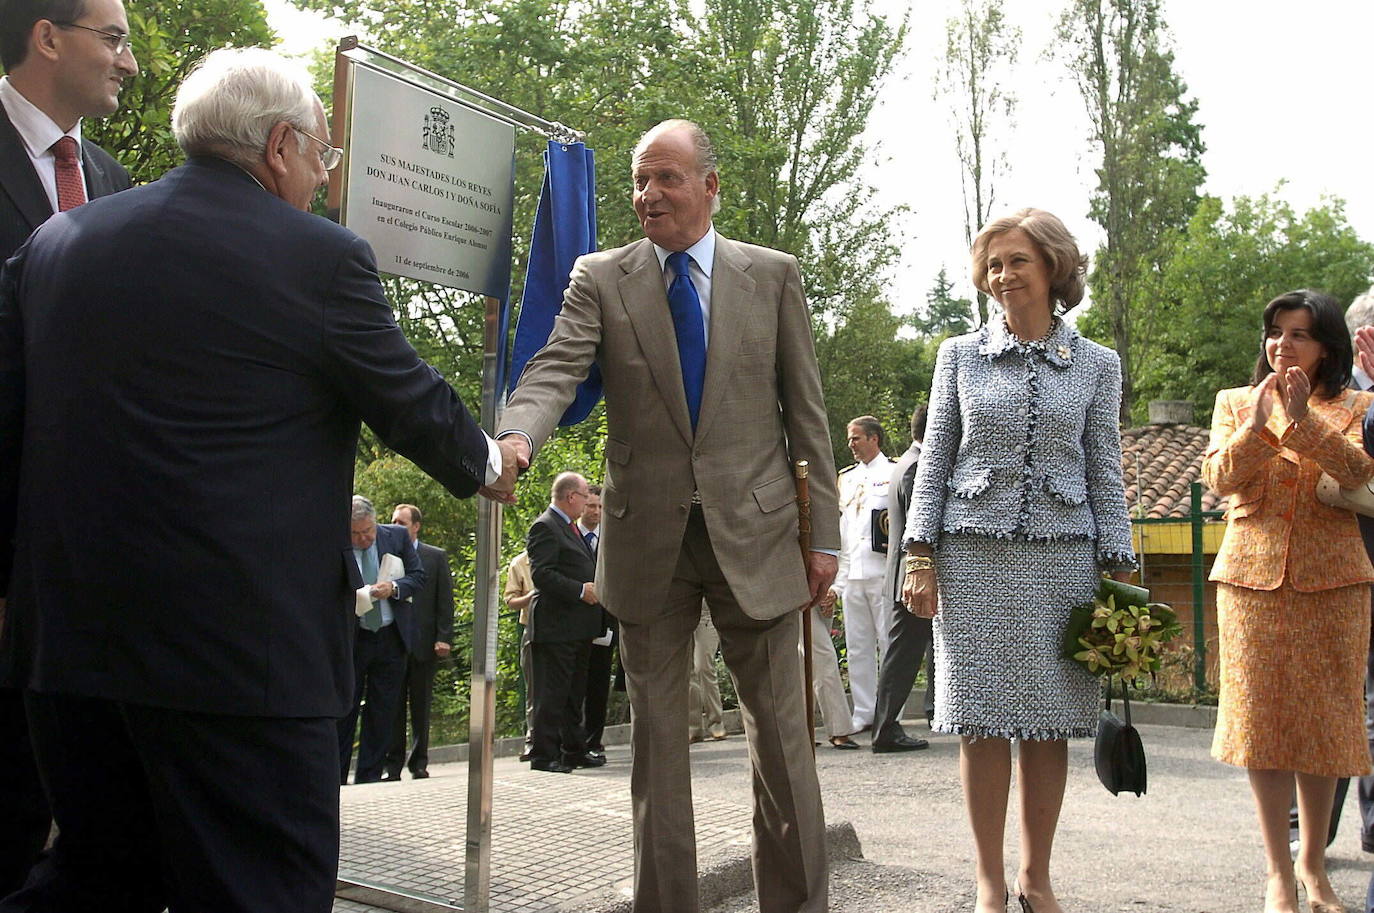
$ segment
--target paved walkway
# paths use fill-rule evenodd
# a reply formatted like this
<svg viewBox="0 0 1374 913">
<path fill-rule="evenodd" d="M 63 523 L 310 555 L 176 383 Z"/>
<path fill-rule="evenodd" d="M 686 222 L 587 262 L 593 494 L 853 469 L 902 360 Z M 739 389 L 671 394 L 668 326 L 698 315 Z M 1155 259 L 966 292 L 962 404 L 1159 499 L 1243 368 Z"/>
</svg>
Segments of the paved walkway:
<svg viewBox="0 0 1374 913">
<path fill-rule="evenodd" d="M 1262 909 L 1263 862 L 1245 773 L 1208 759 L 1209 730 L 1144 724 L 1141 728 L 1150 762 L 1150 793 L 1142 798 L 1108 795 L 1092 775 L 1090 742 L 1071 743 L 1069 784 L 1055 852 L 1055 874 L 1062 905 L 1070 913 L 1249 913 Z M 935 735 L 929 751 L 892 755 L 818 748 L 818 766 L 832 832 L 832 910 L 836 913 L 964 913 L 972 907 L 971 845 L 957 774 L 957 739 Z M 612 747 L 608 767 L 565 775 L 532 772 L 511 758 L 495 762 L 492 912 L 573 911 L 584 913 L 625 910 L 632 875 L 628 748 Z M 466 788 L 466 764 L 432 765 L 430 780 L 347 787 L 343 793 L 344 848 L 340 871 L 433 896 L 461 899 Z M 747 886 L 750 776 L 744 739 L 736 737 L 691 747 L 704 903 L 712 913 L 748 913 L 758 906 L 738 888 Z M 1360 909 L 1374 859 L 1359 852 L 1358 817 L 1353 788 L 1329 865 L 1335 887 L 1352 912 Z M 1013 789 L 1007 865 L 1016 866 L 1016 793 Z M 335 910 L 357 913 L 373 909 L 341 900 Z M 863 848 L 846 841 L 842 821 L 851 824 Z"/>
</svg>

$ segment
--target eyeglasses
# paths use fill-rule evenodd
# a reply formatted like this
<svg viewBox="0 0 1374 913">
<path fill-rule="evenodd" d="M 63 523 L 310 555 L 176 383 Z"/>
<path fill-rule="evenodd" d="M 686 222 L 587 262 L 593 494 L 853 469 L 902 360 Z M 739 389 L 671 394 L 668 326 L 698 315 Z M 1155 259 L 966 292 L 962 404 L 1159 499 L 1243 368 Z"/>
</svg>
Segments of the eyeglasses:
<svg viewBox="0 0 1374 913">
<path fill-rule="evenodd" d="M 341 163 L 344 155 L 344 150 L 333 146 L 321 139 L 295 125 L 291 125 L 296 131 L 319 143 L 322 148 L 320 155 L 326 171 L 331 171 Z"/>
<path fill-rule="evenodd" d="M 97 34 L 110 46 L 116 56 L 121 56 L 127 51 L 131 51 L 131 36 L 127 34 L 107 31 L 91 27 L 84 26 L 73 22 L 60 22 L 54 21 L 53 24 L 63 28 L 71 28 L 80 29 Z"/>
</svg>

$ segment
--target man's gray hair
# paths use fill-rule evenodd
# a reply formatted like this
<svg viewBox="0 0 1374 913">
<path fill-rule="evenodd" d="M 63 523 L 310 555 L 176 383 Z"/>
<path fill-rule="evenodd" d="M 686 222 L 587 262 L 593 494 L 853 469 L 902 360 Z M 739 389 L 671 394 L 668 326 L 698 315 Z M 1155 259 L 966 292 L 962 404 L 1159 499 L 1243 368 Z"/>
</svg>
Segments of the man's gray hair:
<svg viewBox="0 0 1374 913">
<path fill-rule="evenodd" d="M 185 79 L 177 94 L 172 116 L 172 128 L 178 144 L 187 155 L 217 155 L 244 167 L 260 162 L 272 128 L 283 121 L 310 133 L 318 129 L 316 124 L 318 99 L 304 70 L 277 53 L 261 48 L 228 48 L 210 52 Z M 298 133 L 298 147 L 303 151 L 311 140 Z"/>
<path fill-rule="evenodd" d="M 351 511 L 351 520 L 355 521 L 366 518 L 376 518 L 376 511 L 372 502 L 366 497 L 359 495 L 352 496 Z"/>
<path fill-rule="evenodd" d="M 556 476 L 553 482 L 551 492 L 554 501 L 564 500 L 572 493 L 577 491 L 585 482 L 585 478 L 577 472 L 565 471 Z"/>
<path fill-rule="evenodd" d="M 1366 293 L 1355 298 L 1346 311 L 1345 318 L 1349 332 L 1353 336 L 1358 329 L 1367 326 L 1374 326 L 1374 285 Z"/>
<path fill-rule="evenodd" d="M 647 146 L 661 134 L 679 129 L 685 130 L 695 149 L 699 174 L 703 177 L 718 170 L 718 160 L 712 143 L 708 135 L 700 125 L 692 121 L 684 119 L 669 119 L 656 124 L 641 136 L 632 153 L 632 162 L 639 157 Z M 719 191 L 712 201 L 712 214 L 718 213 L 720 206 L 720 196 Z"/>
</svg>

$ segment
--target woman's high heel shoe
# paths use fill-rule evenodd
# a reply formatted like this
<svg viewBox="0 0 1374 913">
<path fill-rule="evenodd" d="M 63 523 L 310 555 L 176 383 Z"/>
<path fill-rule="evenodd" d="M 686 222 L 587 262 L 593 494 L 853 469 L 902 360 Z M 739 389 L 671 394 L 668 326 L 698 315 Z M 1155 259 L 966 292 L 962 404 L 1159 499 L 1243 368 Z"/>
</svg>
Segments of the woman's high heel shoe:
<svg viewBox="0 0 1374 913">
<path fill-rule="evenodd" d="M 1333 903 L 1327 903 L 1313 899 L 1313 893 L 1304 880 L 1298 879 L 1298 883 L 1302 886 L 1303 890 L 1306 895 L 1310 913 L 1348 913 L 1347 909 L 1339 902 Z"/>
</svg>

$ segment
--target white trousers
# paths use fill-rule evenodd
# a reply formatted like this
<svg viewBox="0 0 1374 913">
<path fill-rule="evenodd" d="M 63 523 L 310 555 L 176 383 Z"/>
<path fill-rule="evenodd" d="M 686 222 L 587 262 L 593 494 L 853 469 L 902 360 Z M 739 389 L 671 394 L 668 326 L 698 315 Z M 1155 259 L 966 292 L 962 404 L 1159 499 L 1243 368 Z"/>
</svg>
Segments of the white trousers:
<svg viewBox="0 0 1374 913">
<path fill-rule="evenodd" d="M 689 738 L 701 739 L 707 736 L 718 737 L 724 736 L 722 700 L 719 688 L 715 659 L 720 642 L 719 634 L 707 616 L 694 632 L 693 660 L 692 671 L 689 678 L 688 707 Z"/>
<path fill-rule="evenodd" d="M 857 731 L 873 724 L 879 663 L 886 652 L 890 637 L 890 607 L 885 604 L 885 580 L 881 577 L 866 579 L 851 579 L 845 582 L 843 601 L 843 615 L 850 690 L 854 706 L 852 728 Z"/>
<path fill-rule="evenodd" d="M 838 666 L 838 659 L 830 633 L 831 619 L 822 618 L 817 609 L 812 608 L 807 611 L 812 629 L 813 659 L 813 687 L 816 703 L 821 712 L 827 734 L 830 737 L 852 734 L 855 730 L 851 725 L 851 713 Z"/>
</svg>

